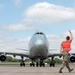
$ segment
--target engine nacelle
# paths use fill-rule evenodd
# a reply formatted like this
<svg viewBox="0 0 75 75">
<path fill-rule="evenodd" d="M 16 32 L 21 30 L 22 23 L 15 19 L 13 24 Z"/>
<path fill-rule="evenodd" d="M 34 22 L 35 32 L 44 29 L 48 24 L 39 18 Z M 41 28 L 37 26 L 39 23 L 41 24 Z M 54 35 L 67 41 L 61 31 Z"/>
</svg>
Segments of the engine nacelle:
<svg viewBox="0 0 75 75">
<path fill-rule="evenodd" d="M 6 56 L 5 55 L 1 55 L 0 57 L 0 61 L 2 61 L 2 62 L 6 60 Z"/>
<path fill-rule="evenodd" d="M 75 56 L 70 56 L 69 59 L 70 62 L 74 63 L 75 61 Z"/>
</svg>

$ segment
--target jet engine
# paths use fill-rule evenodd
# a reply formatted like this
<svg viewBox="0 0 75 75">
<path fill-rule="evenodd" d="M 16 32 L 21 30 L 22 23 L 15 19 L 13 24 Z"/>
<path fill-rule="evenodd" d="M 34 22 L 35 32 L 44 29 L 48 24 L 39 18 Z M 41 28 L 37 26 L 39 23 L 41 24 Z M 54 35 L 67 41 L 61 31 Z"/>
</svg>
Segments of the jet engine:
<svg viewBox="0 0 75 75">
<path fill-rule="evenodd" d="M 0 55 L 0 61 L 2 61 L 2 62 L 6 60 L 6 56 L 4 55 Z"/>
<path fill-rule="evenodd" d="M 73 55 L 72 54 L 69 58 L 69 61 L 73 63 L 75 62 L 75 56 Z"/>
</svg>

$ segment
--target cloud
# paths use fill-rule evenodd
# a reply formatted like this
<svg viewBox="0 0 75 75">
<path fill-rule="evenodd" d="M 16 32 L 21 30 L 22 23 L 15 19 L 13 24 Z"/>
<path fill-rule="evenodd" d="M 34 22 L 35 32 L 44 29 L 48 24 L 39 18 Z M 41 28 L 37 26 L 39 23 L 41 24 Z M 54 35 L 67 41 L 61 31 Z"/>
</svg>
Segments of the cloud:
<svg viewBox="0 0 75 75">
<path fill-rule="evenodd" d="M 13 1 L 15 5 L 15 6 L 19 6 L 21 2 L 21 0 L 13 0 Z"/>
<path fill-rule="evenodd" d="M 11 24 L 7 25 L 4 25 L 0 27 L 0 34 L 3 34 L 1 35 L 6 34 L 13 32 L 14 31 L 15 32 L 24 31 L 28 31 L 35 30 L 35 27 L 31 26 L 33 25 L 20 24 Z"/>
<path fill-rule="evenodd" d="M 25 37 L 26 41 L 22 39 L 11 38 L 10 36 L 10 38 L 6 38 L 0 39 L 0 51 L 4 51 L 9 52 L 7 51 L 13 52 L 17 52 L 17 49 L 15 48 L 21 48 L 28 49 L 29 38 L 28 36 L 28 39 L 26 38 Z M 22 40 L 22 41 L 21 42 L 21 40 Z"/>
<path fill-rule="evenodd" d="M 29 25 L 21 24 L 11 24 L 9 25 L 5 26 L 7 25 L 3 26 L 1 26 L 0 29 L 0 33 L 2 33 L 10 31 L 22 31 L 33 30 L 35 28 Z"/>
<path fill-rule="evenodd" d="M 8 26 L 8 30 L 17 31 L 28 30 L 32 30 L 33 28 L 23 24 L 13 24 Z"/>
<path fill-rule="evenodd" d="M 57 22 L 63 22 L 71 20 L 75 20 L 75 12 L 74 8 L 68 8 L 63 6 L 52 4 L 45 2 L 41 2 L 43 3 L 37 3 L 32 6 L 31 6 L 26 10 L 23 12 L 24 20 L 24 21 L 28 21 L 26 20 L 31 21 L 38 21 L 36 22 L 40 21 L 38 22 L 51 23 L 57 23 L 55 22 L 59 23 Z"/>
</svg>

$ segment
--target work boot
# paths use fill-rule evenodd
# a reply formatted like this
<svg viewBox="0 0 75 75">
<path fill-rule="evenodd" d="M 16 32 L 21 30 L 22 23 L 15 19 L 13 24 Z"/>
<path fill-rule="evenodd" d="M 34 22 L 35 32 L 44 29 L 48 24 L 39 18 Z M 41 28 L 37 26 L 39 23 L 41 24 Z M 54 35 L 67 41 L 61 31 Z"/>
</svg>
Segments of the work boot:
<svg viewBox="0 0 75 75">
<path fill-rule="evenodd" d="M 62 67 L 59 71 L 59 73 L 62 73 Z"/>
<path fill-rule="evenodd" d="M 61 69 L 59 72 L 60 73 L 62 73 Z"/>
<path fill-rule="evenodd" d="M 73 68 L 69 70 L 69 73 L 74 70 Z"/>
</svg>

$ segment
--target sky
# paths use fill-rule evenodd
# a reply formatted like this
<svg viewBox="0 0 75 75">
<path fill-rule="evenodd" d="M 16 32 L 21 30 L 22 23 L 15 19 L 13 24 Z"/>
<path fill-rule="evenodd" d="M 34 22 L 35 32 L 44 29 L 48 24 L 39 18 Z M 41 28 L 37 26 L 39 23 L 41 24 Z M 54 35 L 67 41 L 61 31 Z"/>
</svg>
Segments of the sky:
<svg viewBox="0 0 75 75">
<path fill-rule="evenodd" d="M 68 34 L 69 36 L 69 30 L 68 32 L 69 28 L 72 32 L 73 36 L 72 48 L 72 52 L 75 52 L 75 45 L 74 47 L 75 43 L 75 0 L 0 0 L 0 51 L 17 51 L 16 48 L 23 48 L 28 49 L 28 45 L 29 41 L 32 36 L 36 31 L 40 31 L 44 33 L 47 37 L 49 41 L 49 46 L 51 50 L 51 48 L 53 49 L 57 49 L 56 52 L 59 52 L 60 48 L 60 45 L 63 40 L 65 40 L 65 38 Z M 55 52 L 54 50 L 53 52 Z"/>
</svg>

